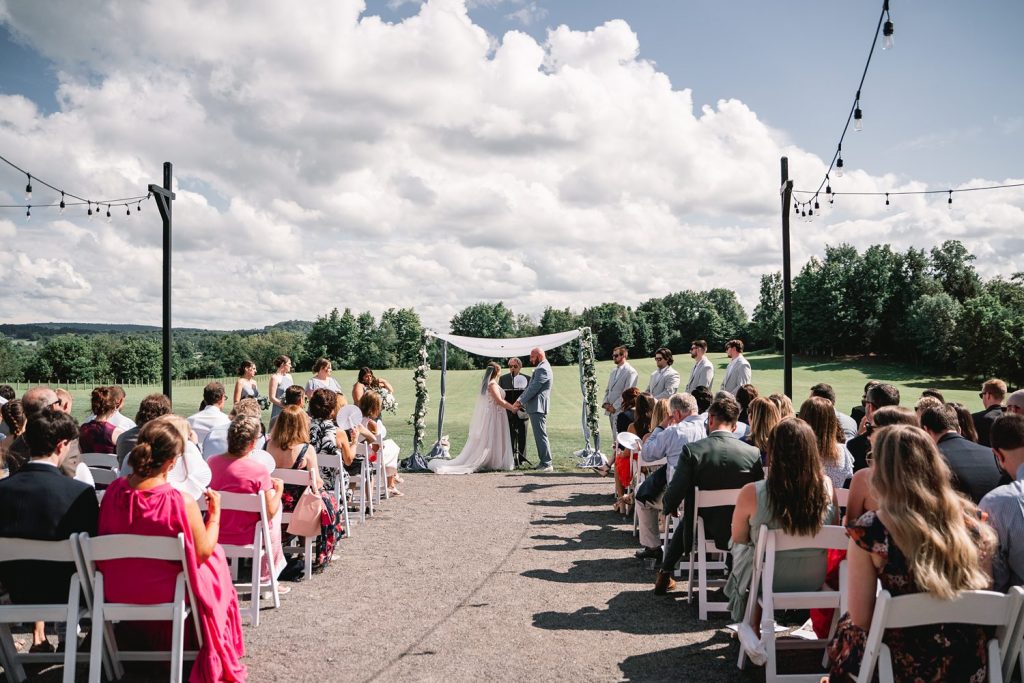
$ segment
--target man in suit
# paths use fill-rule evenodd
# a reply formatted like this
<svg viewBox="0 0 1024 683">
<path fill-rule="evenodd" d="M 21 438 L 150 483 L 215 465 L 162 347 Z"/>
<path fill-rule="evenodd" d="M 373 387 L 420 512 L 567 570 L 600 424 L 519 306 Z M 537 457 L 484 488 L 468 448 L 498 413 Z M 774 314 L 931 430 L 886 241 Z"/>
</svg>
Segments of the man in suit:
<svg viewBox="0 0 1024 683">
<path fill-rule="evenodd" d="M 1024 390 L 1018 390 L 1009 395 L 1006 401 L 1006 414 L 1024 414 Z"/>
<path fill-rule="evenodd" d="M 528 386 L 529 376 L 521 374 L 522 363 L 518 357 L 509 358 L 507 364 L 510 372 L 502 375 L 499 379 L 499 385 L 505 392 L 505 400 L 510 403 L 514 403 Z M 525 457 L 527 422 L 529 416 L 520 417 L 520 411 L 506 411 L 509 425 L 511 443 L 516 466 L 530 463 Z"/>
<path fill-rule="evenodd" d="M 613 440 L 617 434 L 617 419 L 622 407 L 622 394 L 626 389 L 637 386 L 638 373 L 628 362 L 628 350 L 623 346 L 618 346 L 613 349 L 612 356 L 615 366 L 610 374 L 605 395 L 603 401 L 603 408 L 609 417 Z"/>
<path fill-rule="evenodd" d="M 990 446 L 989 433 L 992 423 L 1004 413 L 1002 404 L 1007 392 L 1006 382 L 993 378 L 983 384 L 979 396 L 982 400 L 984 407 L 982 411 L 972 414 L 978 437 L 978 443 L 986 447 Z"/>
<path fill-rule="evenodd" d="M 219 382 L 211 382 L 204 387 L 203 396 L 204 409 L 188 417 L 187 420 L 196 436 L 198 444 L 202 444 L 210 432 L 215 428 L 229 425 L 231 421 L 230 417 L 222 411 L 226 401 L 226 393 L 223 384 Z M 204 457 L 219 455 L 216 453 L 205 453 Z"/>
<path fill-rule="evenodd" d="M 988 514 L 988 522 L 996 531 L 999 543 L 992 559 L 992 571 L 995 590 L 1004 591 L 1015 585 L 1024 585 L 1024 483 L 1024 415 L 1008 412 L 995 422 L 990 432 L 992 449 L 1001 469 L 1014 479 L 1011 483 L 995 488 L 985 496 L 979 505 L 980 509 Z"/>
<path fill-rule="evenodd" d="M 694 488 L 705 490 L 738 489 L 747 483 L 763 479 L 764 473 L 758 449 L 737 439 L 734 433 L 739 413 L 739 405 L 734 399 L 720 398 L 714 401 L 708 411 L 708 438 L 684 445 L 676 471 L 663 496 L 663 514 L 676 515 L 681 504 L 685 503 L 683 516 L 665 554 L 655 585 L 655 594 L 663 594 L 675 586 L 672 573 L 680 558 L 693 547 L 692 523 L 695 503 Z M 701 513 L 707 536 L 720 549 L 727 550 L 731 533 L 732 507 L 710 508 Z"/>
<path fill-rule="evenodd" d="M 744 345 L 742 340 L 734 339 L 727 342 L 725 346 L 725 351 L 730 360 L 722 382 L 721 389 L 734 395 L 738 394 L 740 387 L 747 384 L 751 384 L 751 365 L 743 355 Z"/>
<path fill-rule="evenodd" d="M 971 442 L 959 434 L 959 424 L 955 410 L 950 406 L 926 408 L 920 415 L 922 427 L 936 444 L 950 468 L 954 487 L 971 498 L 976 504 L 993 489 L 1002 484 L 1009 483 L 1009 479 L 1003 481 L 1003 473 L 997 468 L 991 448 Z"/>
<path fill-rule="evenodd" d="M 72 533 L 85 532 L 95 535 L 97 529 L 98 505 L 94 489 L 86 484 L 62 475 L 58 467 L 78 433 L 78 424 L 68 413 L 49 410 L 39 414 L 27 424 L 25 435 L 29 450 L 29 461 L 16 473 L 0 482 L 0 537 L 20 538 L 51 541 L 67 539 Z M 75 568 L 71 563 L 20 561 L 0 564 L 0 581 L 9 591 L 13 602 L 23 604 L 59 604 L 67 601 L 69 580 Z"/>
<path fill-rule="evenodd" d="M 535 370 L 524 392 L 513 405 L 515 411 L 524 410 L 528 413 L 534 434 L 539 460 L 536 471 L 549 472 L 553 471 L 552 458 L 546 427 L 546 418 L 549 407 L 550 394 L 553 383 L 553 375 L 544 351 L 538 347 L 530 351 L 530 362 L 535 366 Z"/>
<path fill-rule="evenodd" d="M 864 404 L 866 421 L 869 422 L 875 411 L 882 407 L 889 406 L 898 406 L 900 402 L 899 390 L 894 386 L 886 384 L 876 383 L 867 390 Z M 871 447 L 867 433 L 863 433 L 850 440 L 846 444 L 854 459 L 854 468 L 855 472 L 867 467 L 867 454 Z"/>
<path fill-rule="evenodd" d="M 690 354 L 695 361 L 685 392 L 693 394 L 697 387 L 705 387 L 711 391 L 714 373 L 714 369 L 713 365 L 709 359 L 705 358 L 708 346 L 706 340 L 695 340 L 691 343 Z"/>
<path fill-rule="evenodd" d="M 677 392 L 680 384 L 680 377 L 678 372 L 671 367 L 674 362 L 672 353 L 666 346 L 655 351 L 654 358 L 658 369 L 652 373 L 647 390 L 655 399 L 668 398 Z"/>
</svg>

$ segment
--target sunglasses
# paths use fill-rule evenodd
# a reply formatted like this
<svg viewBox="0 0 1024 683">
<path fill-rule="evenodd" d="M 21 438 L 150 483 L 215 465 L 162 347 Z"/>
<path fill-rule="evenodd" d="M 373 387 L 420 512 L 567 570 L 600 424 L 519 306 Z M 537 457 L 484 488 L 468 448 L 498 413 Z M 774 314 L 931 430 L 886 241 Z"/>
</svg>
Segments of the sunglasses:
<svg viewBox="0 0 1024 683">
<path fill-rule="evenodd" d="M 865 424 L 865 433 L 868 437 L 872 434 L 876 427 L 874 424 L 869 422 Z"/>
<path fill-rule="evenodd" d="M 985 392 L 982 392 L 978 394 L 979 398 L 984 399 L 984 398 L 986 394 Z"/>
<path fill-rule="evenodd" d="M 656 356 L 653 358 L 657 361 L 660 360 L 664 360 L 664 357 L 660 356 Z"/>
</svg>

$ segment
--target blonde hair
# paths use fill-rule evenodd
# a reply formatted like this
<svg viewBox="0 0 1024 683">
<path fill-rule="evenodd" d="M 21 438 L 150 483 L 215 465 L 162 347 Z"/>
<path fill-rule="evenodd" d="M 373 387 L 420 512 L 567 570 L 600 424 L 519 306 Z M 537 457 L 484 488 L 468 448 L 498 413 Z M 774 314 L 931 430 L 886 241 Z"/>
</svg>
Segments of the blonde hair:
<svg viewBox="0 0 1024 683">
<path fill-rule="evenodd" d="M 801 405 L 799 417 L 810 425 L 815 434 L 819 454 L 823 465 L 836 465 L 840 459 L 841 451 L 839 444 L 842 440 L 842 431 L 832 403 L 824 398 L 814 396 L 809 398 Z"/>
<path fill-rule="evenodd" d="M 748 414 L 750 422 L 750 442 L 763 453 L 769 453 L 769 445 L 773 429 L 782 421 L 781 412 L 776 404 L 768 398 L 762 397 L 756 397 L 750 404 L 748 408 Z"/>
<path fill-rule="evenodd" d="M 992 581 L 982 567 L 982 558 L 992 553 L 996 543 L 994 530 L 977 520 L 978 509 L 973 503 L 957 494 L 951 485 L 949 468 L 933 442 L 921 428 L 900 424 L 881 428 L 876 433 L 873 451 L 872 485 L 877 495 L 879 511 L 885 514 L 885 524 L 895 543 L 906 556 L 909 572 L 920 589 L 940 599 L 952 599 L 959 590 L 988 589 Z"/>
<path fill-rule="evenodd" d="M 310 437 L 308 415 L 298 406 L 292 405 L 286 407 L 278 416 L 275 422 L 270 435 L 270 441 L 283 450 L 288 450 L 299 444 L 308 443 Z"/>
<path fill-rule="evenodd" d="M 656 400 L 651 421 L 652 428 L 662 423 L 671 413 L 669 403 L 669 399 L 665 398 L 661 398 Z"/>
<path fill-rule="evenodd" d="M 786 394 L 774 393 L 769 396 L 769 399 L 779 408 L 780 414 L 780 419 L 784 420 L 795 416 L 795 410 L 791 399 Z"/>
</svg>

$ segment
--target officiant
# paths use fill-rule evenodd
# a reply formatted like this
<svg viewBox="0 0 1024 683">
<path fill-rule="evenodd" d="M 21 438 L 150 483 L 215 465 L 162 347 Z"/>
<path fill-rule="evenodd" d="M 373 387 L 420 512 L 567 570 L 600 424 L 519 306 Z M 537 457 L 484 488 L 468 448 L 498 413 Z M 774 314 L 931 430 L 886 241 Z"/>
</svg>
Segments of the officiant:
<svg viewBox="0 0 1024 683">
<path fill-rule="evenodd" d="M 523 464 L 531 464 L 525 457 L 527 434 L 528 414 L 523 411 L 507 411 L 511 444 L 517 467 Z M 505 400 L 510 403 L 515 403 L 527 387 L 530 378 L 522 373 L 522 362 L 518 357 L 508 359 L 507 365 L 510 372 L 501 376 L 498 383 L 505 392 Z"/>
</svg>

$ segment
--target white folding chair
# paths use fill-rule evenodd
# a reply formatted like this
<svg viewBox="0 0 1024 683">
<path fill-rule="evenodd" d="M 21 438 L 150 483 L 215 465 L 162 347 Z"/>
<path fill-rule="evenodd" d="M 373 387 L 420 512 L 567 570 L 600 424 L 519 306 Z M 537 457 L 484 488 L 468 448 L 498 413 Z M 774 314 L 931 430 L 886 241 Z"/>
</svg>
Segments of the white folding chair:
<svg viewBox="0 0 1024 683">
<path fill-rule="evenodd" d="M 843 526 L 825 525 L 815 536 L 791 536 L 779 530 L 769 530 L 766 525 L 761 525 L 755 550 L 754 563 L 744 620 L 739 626 L 740 651 L 737 666 L 743 670 L 748 658 L 765 661 L 765 683 L 774 683 L 778 681 L 818 683 L 823 673 L 781 675 L 777 673 L 778 651 L 824 647 L 833 637 L 844 602 L 842 597 L 846 586 L 846 571 L 845 560 L 840 566 L 839 577 L 840 589 L 781 592 L 774 589 L 777 553 L 803 549 L 846 549 L 849 541 Z M 795 638 L 777 641 L 775 630 L 777 612 L 793 609 L 834 609 L 834 615 L 829 637 L 823 640 L 807 640 Z M 760 623 L 761 635 L 759 639 L 754 629 L 757 604 L 762 608 Z M 824 555 L 821 559 L 823 576 L 827 559 Z"/>
<path fill-rule="evenodd" d="M 387 475 L 383 457 L 383 444 L 379 432 L 373 442 L 362 442 L 360 446 L 365 460 L 364 468 L 369 465 L 373 473 L 373 479 L 372 483 L 374 504 L 379 505 L 382 499 L 390 498 L 386 483 Z M 372 463 L 373 445 L 377 446 L 376 455 Z"/>
<path fill-rule="evenodd" d="M 259 625 L 262 592 L 266 587 L 271 591 L 273 607 L 280 608 L 277 576 L 279 568 L 274 566 L 274 555 L 270 531 L 270 526 L 265 497 L 262 493 L 252 494 L 244 494 L 228 492 L 219 492 L 221 511 L 232 511 L 258 513 L 260 517 L 254 526 L 253 542 L 245 545 L 220 544 L 231 567 L 236 592 L 249 593 L 250 605 L 243 613 L 247 612 L 254 627 Z M 238 583 L 239 563 L 240 559 L 251 559 L 252 568 L 250 581 L 246 583 Z M 264 584 L 261 579 L 262 564 L 265 556 L 270 568 L 270 580 Z"/>
<path fill-rule="evenodd" d="M 939 600 L 926 593 L 912 594 L 894 597 L 884 589 L 877 597 L 863 657 L 857 679 L 858 683 L 871 683 L 877 666 L 879 683 L 893 683 L 894 675 L 891 650 L 883 641 L 885 630 L 892 628 L 906 628 L 934 624 L 965 624 L 996 627 L 995 636 L 988 641 L 988 681 L 998 683 L 1004 680 L 1001 662 L 1005 667 L 1004 654 L 1012 651 L 1024 593 L 1018 587 L 1007 594 L 990 591 L 963 591 L 953 600 Z"/>
<path fill-rule="evenodd" d="M 1022 640 L 1024 636 L 1024 588 L 1015 586 L 1010 589 L 1009 594 L 1017 593 L 1021 596 L 1021 608 L 1009 642 L 1004 651 L 1002 671 L 1003 680 L 1010 681 L 1017 666 L 1020 665 L 1021 675 L 1024 676 L 1024 644 Z"/>
<path fill-rule="evenodd" d="M 116 480 L 119 476 L 116 471 L 103 467 L 88 467 L 89 470 L 97 487 L 104 486 L 104 487 L 108 486 Z"/>
<path fill-rule="evenodd" d="M 81 607 L 81 579 L 77 570 L 70 579 L 66 602 L 54 604 L 20 604 L 0 605 L 0 659 L 8 680 L 19 682 L 28 680 L 22 664 L 49 663 L 63 663 L 63 682 L 75 681 L 77 661 L 88 662 L 88 654 L 77 654 L 77 633 L 79 620 L 88 614 L 88 609 Z M 23 561 L 66 562 L 78 568 L 77 555 L 74 538 L 61 541 L 45 541 L 14 538 L 0 538 L 0 562 Z M 64 653 L 18 653 L 15 647 L 9 624 L 35 621 L 62 622 L 68 626 Z"/>
<path fill-rule="evenodd" d="M 635 495 L 636 489 L 643 480 L 643 475 L 639 466 L 639 456 L 642 450 L 642 440 L 637 434 L 629 432 L 619 432 L 616 437 L 616 442 L 623 450 L 627 452 L 630 459 L 630 484 L 625 493 Z M 638 536 L 639 520 L 634 497 L 631 506 L 631 510 L 625 514 L 632 516 L 634 537 Z"/>
<path fill-rule="evenodd" d="M 347 494 L 349 487 L 350 478 L 342 463 L 341 456 L 327 453 L 318 453 L 317 458 L 319 466 L 327 469 L 334 470 L 334 492 L 343 516 L 345 530 L 344 537 L 348 539 L 352 536 L 347 498 Z"/>
<path fill-rule="evenodd" d="M 116 471 L 119 468 L 116 454 L 98 453 L 82 453 L 80 457 L 82 462 L 89 468 L 104 468 Z"/>
<path fill-rule="evenodd" d="M 271 473 L 271 477 L 280 478 L 286 485 L 313 486 L 313 473 L 304 469 L 299 470 L 278 468 Z M 286 545 L 283 549 L 284 555 L 304 554 L 304 576 L 307 580 L 312 576 L 313 542 L 315 537 L 295 537 L 302 538 L 302 546 Z M 284 532 L 293 515 L 291 512 L 282 512 L 282 532 Z"/>
<path fill-rule="evenodd" d="M 89 683 L 100 683 L 100 668 L 94 664 L 100 661 L 105 648 L 112 661 L 115 677 L 124 677 L 123 661 L 170 661 L 170 681 L 174 683 L 182 680 L 184 660 L 195 660 L 196 651 L 184 651 L 185 621 L 192 616 L 198 641 L 201 648 L 203 635 L 198 616 L 194 609 L 194 594 L 188 575 L 183 533 L 173 537 L 162 537 L 124 534 L 90 537 L 86 534 L 78 534 L 78 541 L 89 577 L 93 602 Z M 180 564 L 181 570 L 177 576 L 173 601 L 153 604 L 108 603 L 105 598 L 103 573 L 95 563 L 120 559 L 139 559 L 160 560 Z M 125 651 L 118 648 L 112 627 L 113 623 L 124 621 L 170 621 L 172 625 L 172 642 L 170 651 Z"/>
<path fill-rule="evenodd" d="M 703 520 L 700 515 L 700 509 L 720 507 L 735 507 L 741 489 L 706 490 L 694 489 L 694 512 L 692 522 L 694 545 L 690 552 L 687 601 L 692 602 L 695 571 L 698 585 L 698 612 L 700 620 L 708 620 L 708 612 L 723 612 L 729 610 L 728 601 L 708 602 L 708 587 L 723 587 L 727 581 L 725 577 L 710 579 L 709 572 L 725 572 L 727 568 L 726 558 L 728 551 L 718 549 L 713 540 L 706 539 Z"/>
<path fill-rule="evenodd" d="M 850 492 L 849 489 L 843 488 L 836 488 L 835 491 L 837 502 L 839 507 L 845 509 L 848 505 L 849 496 Z"/>
</svg>

